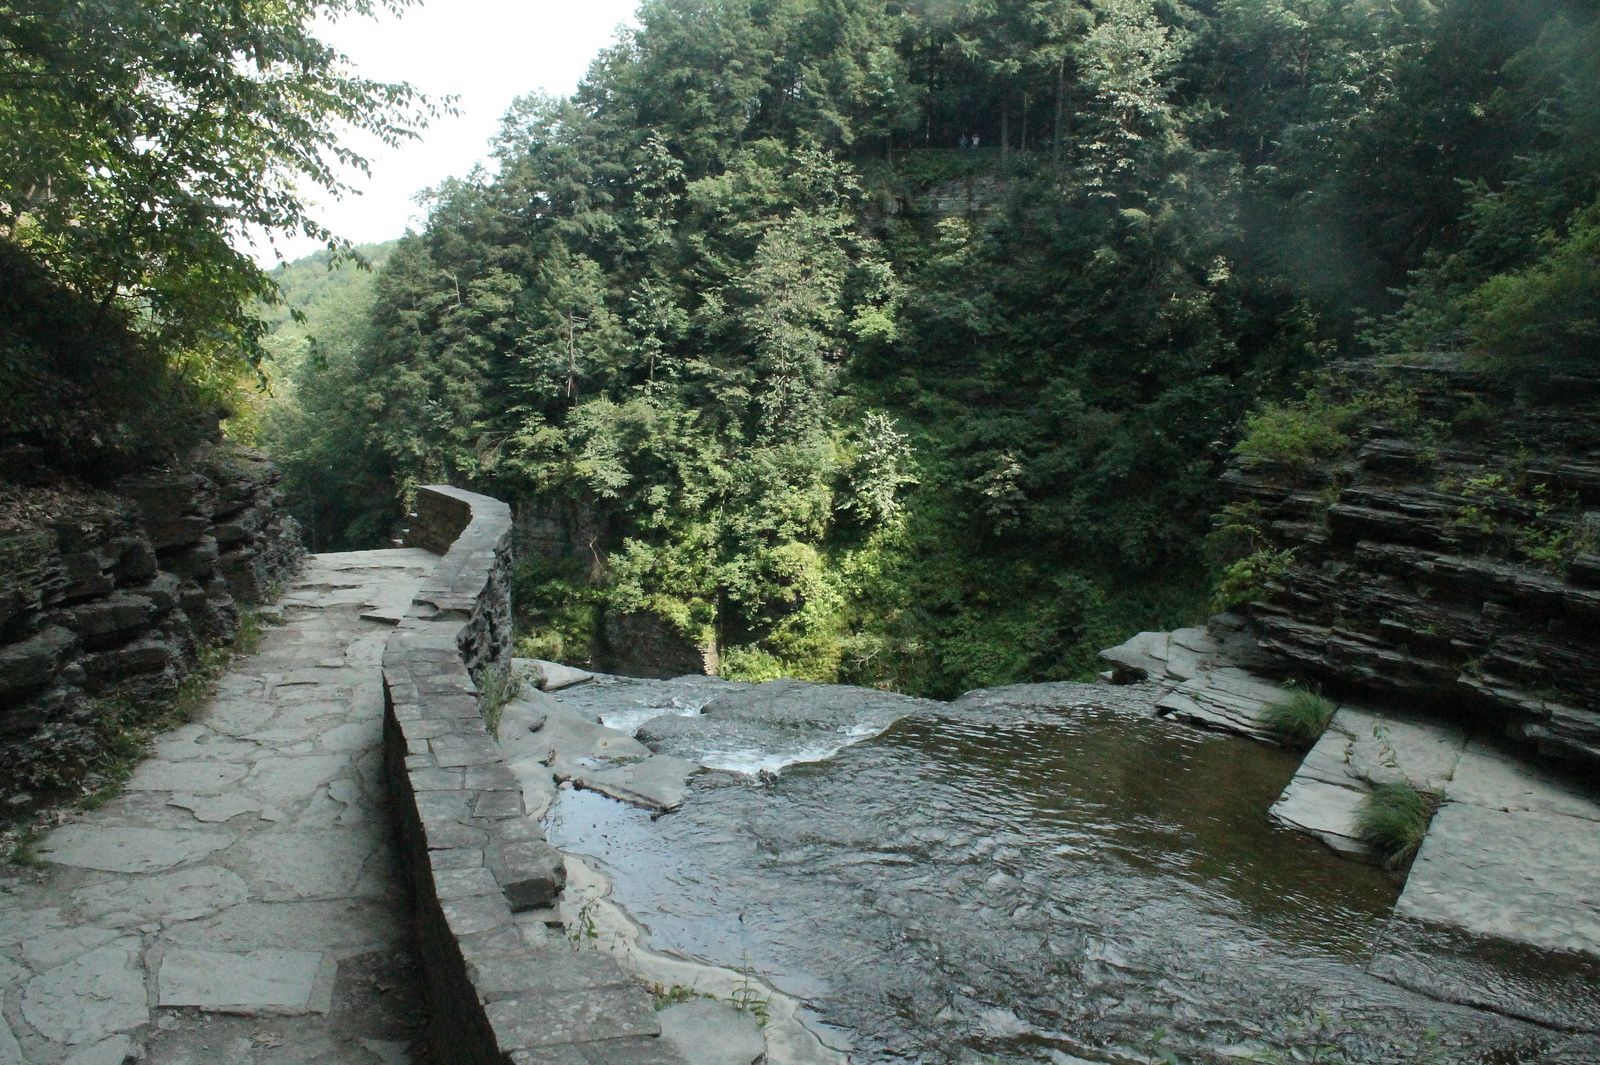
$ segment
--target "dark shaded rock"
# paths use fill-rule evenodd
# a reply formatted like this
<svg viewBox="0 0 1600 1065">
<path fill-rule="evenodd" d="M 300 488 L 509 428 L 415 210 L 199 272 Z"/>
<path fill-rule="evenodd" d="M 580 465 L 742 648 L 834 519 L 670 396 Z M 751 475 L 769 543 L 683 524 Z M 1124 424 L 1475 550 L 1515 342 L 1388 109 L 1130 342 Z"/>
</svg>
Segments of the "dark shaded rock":
<svg viewBox="0 0 1600 1065">
<path fill-rule="evenodd" d="M 214 525 L 211 531 L 218 544 L 226 546 L 249 540 L 256 536 L 266 525 L 268 513 L 264 507 L 254 506 L 244 510 L 228 521 Z"/>
<path fill-rule="evenodd" d="M 209 536 L 202 536 L 183 542 L 189 546 L 176 551 L 163 552 L 160 557 L 161 568 L 180 576 L 200 580 L 208 578 L 217 572 L 219 557 L 218 547 L 215 539 Z"/>
<path fill-rule="evenodd" d="M 68 581 L 61 559 L 54 549 L 54 537 L 49 532 L 36 530 L 0 536 L 0 633 L 10 627 L 13 622 L 58 600 Z"/>
<path fill-rule="evenodd" d="M 1361 694 L 1398 697 L 1455 718 L 1486 719 L 1545 754 L 1600 766 L 1600 659 L 1593 654 L 1594 633 L 1600 630 L 1600 565 L 1584 508 L 1600 498 L 1600 417 L 1593 387 L 1577 388 L 1525 405 L 1503 399 L 1496 383 L 1447 359 L 1382 370 L 1417 391 L 1418 407 L 1439 422 L 1424 439 L 1421 431 L 1375 428 L 1351 458 L 1305 472 L 1235 463 L 1222 478 L 1233 498 L 1261 508 L 1261 532 L 1294 560 L 1243 613 L 1266 659 L 1252 668 Z M 1498 415 L 1491 430 L 1441 444 L 1442 426 L 1469 403 L 1495 403 Z M 1379 376 L 1377 367 L 1352 368 L 1353 388 L 1369 387 Z M 1534 549 L 1553 543 L 1583 547 L 1564 560 Z"/>
<path fill-rule="evenodd" d="M 158 573 L 157 558 L 153 547 L 147 539 L 141 536 L 129 536 L 113 541 L 112 546 L 117 549 L 118 557 L 113 569 L 117 580 L 125 584 L 138 584 L 148 581 Z"/>
<path fill-rule="evenodd" d="M 152 528 L 187 516 L 208 516 L 215 507 L 216 489 L 212 481 L 197 471 L 150 474 L 125 480 L 119 487 L 120 492 L 131 500 L 141 515 L 145 525 Z"/>
<path fill-rule="evenodd" d="M 80 661 L 94 688 L 101 689 L 134 677 L 142 677 L 177 669 L 181 662 L 181 657 L 171 640 L 158 635 L 137 641 L 121 648 L 87 655 Z"/>
<path fill-rule="evenodd" d="M 238 596 L 254 602 L 297 563 L 302 553 L 294 523 L 276 517 L 273 488 L 280 476 L 257 455 L 233 460 L 228 449 L 208 446 L 190 458 L 185 468 L 146 473 L 123 480 L 116 494 L 58 486 L 20 491 L 0 533 L 0 749 L 11 771 L 0 776 L 0 800 L 20 788 L 65 786 L 90 763 L 108 732 L 97 718 L 115 704 L 167 699 L 198 660 L 198 639 L 231 640 L 239 628 Z M 219 522 L 231 556 L 225 571 L 217 546 Z"/>
<path fill-rule="evenodd" d="M 46 686 L 54 679 L 64 661 L 76 648 L 78 641 L 74 633 L 60 626 L 48 626 L 27 639 L 0 649 L 0 696 L 9 697 Z"/>
<path fill-rule="evenodd" d="M 134 589 L 139 594 L 149 599 L 154 605 L 159 616 L 179 607 L 182 593 L 183 582 L 177 575 L 169 573 L 161 573 L 147 583 Z"/>
<path fill-rule="evenodd" d="M 693 674 L 715 675 L 718 670 L 719 652 L 713 640 L 697 641 L 681 634 L 665 618 L 647 611 L 626 614 L 608 614 L 603 620 L 597 650 L 597 661 L 605 671 L 628 676 L 664 679 Z"/>
<path fill-rule="evenodd" d="M 76 633 L 87 647 L 96 648 L 112 646 L 149 627 L 157 615 L 156 605 L 150 598 L 128 592 L 116 592 L 103 598 L 76 606 L 68 610 L 58 611 L 54 616 L 60 624 Z"/>
</svg>

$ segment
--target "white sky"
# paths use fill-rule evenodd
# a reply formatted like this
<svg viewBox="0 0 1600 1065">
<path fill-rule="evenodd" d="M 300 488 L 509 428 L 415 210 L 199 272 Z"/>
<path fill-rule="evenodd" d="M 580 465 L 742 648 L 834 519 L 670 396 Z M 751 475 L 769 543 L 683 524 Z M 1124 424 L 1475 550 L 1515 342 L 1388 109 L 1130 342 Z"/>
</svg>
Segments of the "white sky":
<svg viewBox="0 0 1600 1065">
<path fill-rule="evenodd" d="M 436 119 L 418 140 L 393 151 L 377 144 L 365 152 L 373 166 L 370 179 L 355 173 L 352 183 L 363 192 L 335 202 L 321 196 L 313 213 L 340 235 L 359 243 L 385 241 L 421 224 L 414 194 L 450 176 L 460 176 L 487 158 L 488 142 L 513 98 L 539 89 L 558 96 L 573 92 L 594 56 L 613 41 L 618 25 L 631 20 L 639 0 L 426 0 L 397 19 L 386 14 L 377 20 L 351 18 L 321 29 L 318 35 L 345 53 L 362 75 L 386 81 L 407 81 L 431 96 L 458 95 L 459 117 Z M 317 242 L 279 237 L 278 250 L 291 261 L 318 249 Z M 264 241 L 249 250 L 265 265 L 275 262 L 272 250 Z"/>
</svg>

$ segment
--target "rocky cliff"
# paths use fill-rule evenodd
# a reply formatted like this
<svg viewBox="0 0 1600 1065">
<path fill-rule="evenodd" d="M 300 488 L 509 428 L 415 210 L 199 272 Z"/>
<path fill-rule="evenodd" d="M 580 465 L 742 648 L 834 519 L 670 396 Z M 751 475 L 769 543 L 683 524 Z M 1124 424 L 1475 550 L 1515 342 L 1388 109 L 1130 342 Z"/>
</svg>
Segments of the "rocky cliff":
<svg viewBox="0 0 1600 1065">
<path fill-rule="evenodd" d="M 1465 368 L 1455 359 L 1433 358 L 1396 364 L 1349 365 L 1327 391 L 1298 410 L 1299 423 L 1276 426 L 1290 441 L 1276 458 L 1271 445 L 1250 449 L 1225 475 L 1234 502 L 1227 520 L 1256 541 L 1244 569 L 1256 577 L 1243 610 L 1272 672 L 1396 699 L 1456 718 L 1484 720 L 1544 754 L 1600 767 L 1600 553 L 1600 376 L 1571 376 L 1532 382 Z M 1314 462 L 1293 441 L 1322 439 Z"/>
<path fill-rule="evenodd" d="M 239 627 L 239 602 L 261 602 L 269 588 L 297 563 L 301 552 L 296 526 L 276 511 L 277 470 L 255 452 L 209 445 L 163 470 L 139 472 L 101 490 L 0 484 L 0 748 L 9 766 L 0 783 L 0 800 L 75 782 L 110 739 L 113 718 L 129 707 L 171 696 L 194 667 L 203 644 L 231 641 Z"/>
</svg>

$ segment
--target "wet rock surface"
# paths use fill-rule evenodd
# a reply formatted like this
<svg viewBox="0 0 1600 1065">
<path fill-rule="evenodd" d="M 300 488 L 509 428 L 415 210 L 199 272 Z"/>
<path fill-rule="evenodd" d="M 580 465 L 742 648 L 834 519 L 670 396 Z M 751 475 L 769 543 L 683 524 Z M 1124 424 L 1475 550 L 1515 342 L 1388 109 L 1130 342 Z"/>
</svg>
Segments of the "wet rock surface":
<svg viewBox="0 0 1600 1065">
<path fill-rule="evenodd" d="M 1500 943 L 1514 952 L 1537 955 L 1564 951 L 1600 961 L 1600 874 L 1600 793 L 1582 775 L 1532 761 L 1529 753 L 1501 739 L 1476 738 L 1467 728 L 1432 713 L 1342 704 L 1269 811 L 1274 823 L 1312 835 L 1343 856 L 1370 862 L 1377 860 L 1358 830 L 1359 813 L 1375 785 L 1407 783 L 1441 802 L 1396 906 L 1396 928 L 1407 921 L 1433 937 L 1459 935 Z M 1141 634 L 1101 655 L 1113 668 L 1105 679 L 1158 685 L 1157 710 L 1177 719 L 1258 739 L 1263 730 L 1258 719 L 1276 685 L 1255 677 L 1240 661 L 1264 668 L 1248 628 L 1229 615 L 1220 615 L 1207 630 Z M 1212 686 L 1235 673 L 1261 688 L 1259 705 L 1243 718 L 1171 712 L 1174 694 Z M 1518 1016 L 1543 1017 L 1531 1000 L 1549 990 L 1536 982 L 1533 992 L 1513 980 L 1494 1005 Z M 1412 984 L 1425 992 L 1423 953 L 1402 965 L 1389 956 L 1375 971 L 1410 974 Z M 1224 689 L 1237 693 L 1247 686 L 1229 679 Z"/>
<path fill-rule="evenodd" d="M 695 775 L 681 809 L 659 819 L 586 791 L 560 791 L 548 819 L 552 842 L 597 859 L 615 880 L 616 900 L 649 929 L 656 946 L 755 973 L 815 1012 L 812 1026 L 859 1061 L 1147 1061 L 1152 1031 L 1183 1061 L 1224 1061 L 1246 1054 L 1305 1052 L 1314 1040 L 1331 1040 L 1349 1060 L 1546 1061 L 1578 1053 L 1573 1030 L 1594 1029 L 1599 995 L 1559 959 L 1535 952 L 1457 951 L 1429 987 L 1431 947 L 1412 946 L 1401 936 L 1394 881 L 1374 869 L 1341 860 L 1317 843 L 1272 828 L 1265 815 L 1296 771 L 1297 754 L 1193 730 L 1156 713 L 1170 685 L 1145 682 L 1121 687 L 1052 684 L 973 692 L 952 704 L 863 713 L 873 729 L 824 760 Z M 693 755 L 721 697 L 702 678 L 686 691 L 599 681 L 581 688 L 585 715 L 635 726 L 648 743 Z M 727 719 L 806 737 L 791 752 L 849 732 L 847 696 L 800 699 L 777 688 L 769 712 L 756 709 L 763 685 L 732 692 Z M 1430 738 L 1396 737 L 1420 773 L 1464 759 L 1460 734 L 1436 750 Z M 1351 716 L 1344 741 L 1364 760 L 1376 747 L 1367 722 Z"/>
<path fill-rule="evenodd" d="M 759 1065 L 767 1053 L 760 1020 L 749 1012 L 728 1003 L 701 999 L 672 1005 L 660 1011 L 661 1038 L 673 1045 L 684 1058 L 700 1065 Z"/>
<path fill-rule="evenodd" d="M 423 551 L 387 551 L 315 556 L 281 602 L 283 625 L 268 629 L 259 652 L 235 663 L 197 720 L 161 737 L 122 795 L 41 839 L 39 872 L 20 872 L 0 884 L 0 1062 L 121 1064 L 134 1058 L 155 1065 L 289 1062 L 378 1065 L 407 1062 L 423 1011 L 405 925 L 406 899 L 391 845 L 379 742 L 382 705 L 377 663 L 389 627 L 359 618 L 367 603 L 401 588 L 408 594 L 435 559 Z"/>
</svg>

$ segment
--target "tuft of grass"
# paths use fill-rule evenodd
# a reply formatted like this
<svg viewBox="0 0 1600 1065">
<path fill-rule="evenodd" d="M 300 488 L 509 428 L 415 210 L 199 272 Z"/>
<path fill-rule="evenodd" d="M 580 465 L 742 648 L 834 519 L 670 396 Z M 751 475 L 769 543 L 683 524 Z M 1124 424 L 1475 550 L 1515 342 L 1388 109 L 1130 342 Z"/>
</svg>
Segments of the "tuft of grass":
<svg viewBox="0 0 1600 1065">
<path fill-rule="evenodd" d="M 491 736 L 497 740 L 505 706 L 520 693 L 522 680 L 512 668 L 508 661 L 491 666 L 485 670 L 480 681 L 479 702 L 480 713 Z"/>
<path fill-rule="evenodd" d="M 596 897 L 592 897 L 585 900 L 579 909 L 574 923 L 566 929 L 569 942 L 574 950 L 579 949 L 584 943 L 597 940 L 599 936 L 598 922 L 595 913 L 600 900 Z"/>
<path fill-rule="evenodd" d="M 1265 727 L 1293 745 L 1304 747 L 1311 747 L 1325 730 L 1337 707 L 1336 703 L 1310 689 L 1294 688 L 1283 698 L 1265 708 L 1260 720 Z"/>
<path fill-rule="evenodd" d="M 45 864 L 37 852 L 37 846 L 44 834 L 43 826 L 36 824 L 26 826 L 16 835 L 15 840 L 0 859 L 0 864 L 31 868 L 40 868 Z"/>
<path fill-rule="evenodd" d="M 651 986 L 654 1009 L 658 1012 L 678 1004 L 702 999 L 716 1001 L 716 996 L 709 993 L 699 991 L 693 987 L 675 983 L 671 985 L 655 984 Z"/>
<path fill-rule="evenodd" d="M 246 609 L 241 611 L 238 631 L 232 644 L 231 651 L 233 657 L 253 655 L 259 649 L 265 634 L 265 630 L 270 621 L 266 616 L 254 610 Z"/>
<path fill-rule="evenodd" d="M 1391 870 L 1405 869 L 1416 855 L 1440 801 L 1437 795 L 1417 788 L 1409 782 L 1377 784 L 1364 799 L 1356 818 L 1356 833 L 1380 858 L 1384 867 Z"/>
</svg>

